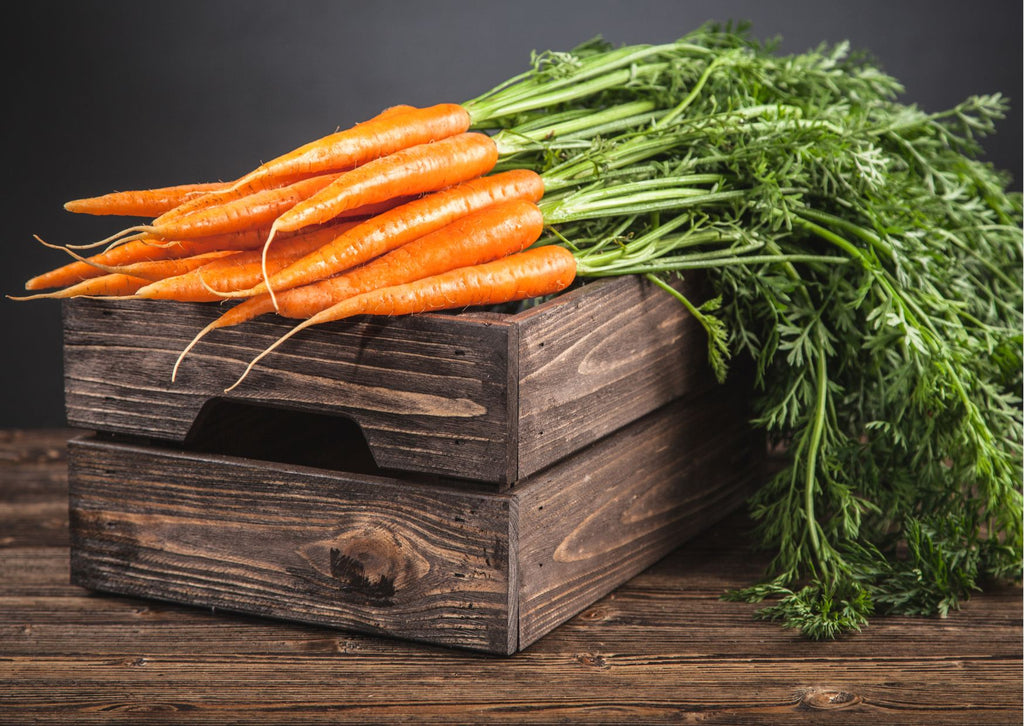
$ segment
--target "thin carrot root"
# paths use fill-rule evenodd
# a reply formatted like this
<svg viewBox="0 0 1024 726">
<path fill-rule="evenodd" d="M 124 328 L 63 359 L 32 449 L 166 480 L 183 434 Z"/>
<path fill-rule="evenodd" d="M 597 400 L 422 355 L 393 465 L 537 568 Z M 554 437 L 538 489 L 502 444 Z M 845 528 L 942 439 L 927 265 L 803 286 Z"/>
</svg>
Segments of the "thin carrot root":
<svg viewBox="0 0 1024 726">
<path fill-rule="evenodd" d="M 27 301 L 45 299 L 59 299 L 68 297 L 64 290 L 53 291 L 19 296 L 9 294 L 4 296 L 8 299 L 14 301 Z"/>
<path fill-rule="evenodd" d="M 51 249 L 60 250 L 70 250 L 70 248 L 63 245 L 59 245 L 47 242 L 41 238 L 38 234 L 33 234 L 33 238 L 38 242 L 44 246 Z"/>
<path fill-rule="evenodd" d="M 45 247 L 66 252 L 79 260 L 83 259 L 71 250 L 84 249 L 92 249 L 99 244 L 75 245 L 60 245 L 47 242 L 38 235 L 34 233 L 33 238 Z M 143 233 L 139 233 L 116 240 L 108 245 L 104 252 L 131 241 L 144 238 L 146 235 Z"/>
<path fill-rule="evenodd" d="M 203 328 L 181 352 L 177 358 L 173 367 L 171 375 L 171 383 L 175 382 L 180 367 L 184 359 L 187 355 L 199 342 L 204 337 L 209 333 L 225 324 L 218 318 Z"/>
<path fill-rule="evenodd" d="M 148 225 L 139 225 L 141 226 L 130 227 L 122 230 L 104 239 L 91 243 L 80 245 L 65 245 L 63 246 L 72 249 L 92 249 L 119 241 L 127 237 L 132 236 L 136 238 L 143 234 L 151 234 L 155 231 L 153 227 Z"/>
<path fill-rule="evenodd" d="M 270 232 L 262 250 L 261 263 L 262 276 L 273 305 L 277 310 L 277 301 L 273 290 L 270 284 L 267 263 L 268 250 L 278 230 L 276 222 L 271 225 Z"/>
<path fill-rule="evenodd" d="M 115 268 L 90 259 L 75 252 L 73 247 L 52 244 L 44 241 L 38 235 L 34 235 L 35 239 L 48 248 L 63 251 L 78 261 L 89 265 L 99 270 L 109 273 L 117 273 L 121 271 Z"/>
</svg>

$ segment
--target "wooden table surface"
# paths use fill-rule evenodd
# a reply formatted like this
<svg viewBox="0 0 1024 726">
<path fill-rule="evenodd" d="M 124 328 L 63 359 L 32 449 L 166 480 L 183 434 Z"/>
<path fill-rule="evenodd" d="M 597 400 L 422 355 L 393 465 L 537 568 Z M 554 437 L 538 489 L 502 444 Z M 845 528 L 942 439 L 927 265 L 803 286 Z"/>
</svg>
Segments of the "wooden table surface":
<svg viewBox="0 0 1024 726">
<path fill-rule="evenodd" d="M 170 604 L 95 593 L 69 584 L 65 440 L 73 431 L 0 431 L 0 723 L 390 723 L 569 722 L 974 724 L 1022 722 L 1022 599 L 1019 587 L 999 587 L 980 594 L 947 619 L 880 618 L 861 634 L 834 642 L 815 643 L 751 617 L 755 606 L 720 601 L 721 592 L 756 580 L 766 561 L 751 554 L 742 515 L 733 517 L 677 551 L 514 657 L 489 656 Z"/>
</svg>

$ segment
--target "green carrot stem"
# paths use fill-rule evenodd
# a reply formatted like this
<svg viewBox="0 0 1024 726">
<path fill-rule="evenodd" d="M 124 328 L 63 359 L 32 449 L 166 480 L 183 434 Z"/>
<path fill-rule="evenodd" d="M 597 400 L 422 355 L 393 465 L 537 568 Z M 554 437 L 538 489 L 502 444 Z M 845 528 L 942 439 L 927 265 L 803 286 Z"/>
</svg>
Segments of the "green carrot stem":
<svg viewBox="0 0 1024 726">
<path fill-rule="evenodd" d="M 568 136 L 575 139 L 586 139 L 617 128 L 624 121 L 634 122 L 638 119 L 649 118 L 649 113 L 655 109 L 655 103 L 648 101 L 638 101 L 619 105 L 599 111 L 560 120 L 544 125 L 531 124 L 529 129 L 523 130 L 517 127 L 500 131 L 494 138 L 500 154 L 506 155 L 533 148 L 544 148 L 543 142 Z"/>
<path fill-rule="evenodd" d="M 571 204 L 566 199 L 564 204 L 559 202 L 549 205 L 541 204 L 540 207 L 548 224 L 554 224 L 606 216 L 648 213 L 659 210 L 676 210 L 705 205 L 712 205 L 745 200 L 746 192 L 742 190 L 735 190 L 719 192 L 708 192 L 701 190 L 680 189 L 673 193 L 650 195 L 637 194 L 621 197 L 612 197 L 585 204 Z"/>
<path fill-rule="evenodd" d="M 639 76 L 655 73 L 670 67 L 667 62 L 655 63 L 650 59 L 663 53 L 677 58 L 683 54 L 702 57 L 715 53 L 713 49 L 685 42 L 674 42 L 660 45 L 635 45 L 601 52 L 589 57 L 577 59 L 575 67 L 560 77 L 546 78 L 541 67 L 521 74 L 511 83 L 507 82 L 463 104 L 469 113 L 474 127 L 485 128 L 503 118 L 527 111 L 539 109 L 556 102 L 564 102 L 582 99 L 596 92 L 630 81 Z"/>
<path fill-rule="evenodd" d="M 826 264 L 849 264 L 848 258 L 824 255 L 802 254 L 767 254 L 742 257 L 729 257 L 693 260 L 685 259 L 680 260 L 668 259 L 633 266 L 610 269 L 590 269 L 584 264 L 578 263 L 577 275 L 581 277 L 602 277 L 717 268 L 729 266 L 771 264 L 817 263 Z"/>
<path fill-rule="evenodd" d="M 618 70 L 567 86 L 563 84 L 553 89 L 527 94 L 520 100 L 511 101 L 493 108 L 486 106 L 466 108 L 470 113 L 473 128 L 479 128 L 484 120 L 491 121 L 497 118 L 510 116 L 588 97 L 609 89 L 619 87 L 641 76 L 652 75 L 669 69 L 668 63 L 656 63 Z"/>
</svg>

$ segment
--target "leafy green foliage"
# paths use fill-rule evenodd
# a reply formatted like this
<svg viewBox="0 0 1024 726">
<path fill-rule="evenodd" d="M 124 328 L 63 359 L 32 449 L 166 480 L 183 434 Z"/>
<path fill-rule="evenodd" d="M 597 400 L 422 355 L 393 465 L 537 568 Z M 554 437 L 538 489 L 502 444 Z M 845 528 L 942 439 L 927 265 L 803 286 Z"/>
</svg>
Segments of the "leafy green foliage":
<svg viewBox="0 0 1024 726">
<path fill-rule="evenodd" d="M 745 28 L 706 26 L 672 44 L 613 49 L 597 40 L 573 53 L 537 55 L 532 72 L 482 98 L 494 127 L 526 139 L 502 163 L 541 171 L 549 188 L 542 205 L 555 237 L 575 250 L 581 277 L 644 273 L 679 299 L 708 333 L 710 365 L 721 378 L 737 355 L 754 361 L 757 402 L 753 422 L 786 457 L 785 466 L 750 499 L 761 544 L 774 554 L 764 582 L 730 594 L 730 598 L 764 602 L 760 615 L 821 639 L 861 629 L 873 614 L 945 615 L 990 578 L 1020 578 L 1022 538 L 1022 269 L 1021 196 L 1008 190 L 1008 176 L 977 160 L 981 141 L 1007 109 L 1000 95 L 975 96 L 946 111 L 931 114 L 898 101 L 902 86 L 844 43 L 784 57 L 750 38 Z M 714 290 L 709 301 L 690 301 L 665 282 L 668 276 L 698 269 Z M 530 104 L 550 97 L 552 86 L 561 94 L 556 104 Z M 626 58 L 630 78 L 618 82 Z"/>
</svg>

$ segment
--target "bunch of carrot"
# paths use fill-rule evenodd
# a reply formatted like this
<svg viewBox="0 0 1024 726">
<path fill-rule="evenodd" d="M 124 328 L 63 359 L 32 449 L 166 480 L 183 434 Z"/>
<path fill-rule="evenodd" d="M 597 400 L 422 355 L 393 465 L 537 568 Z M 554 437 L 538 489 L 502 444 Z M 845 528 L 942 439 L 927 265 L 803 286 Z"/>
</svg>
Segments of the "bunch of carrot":
<svg viewBox="0 0 1024 726">
<path fill-rule="evenodd" d="M 541 241 L 545 226 L 598 219 L 611 235 L 597 234 L 594 241 L 616 238 L 639 217 L 637 212 L 691 206 L 721 180 L 718 175 L 661 176 L 661 167 L 642 163 L 665 155 L 687 138 L 675 132 L 683 110 L 692 104 L 716 65 L 717 33 L 662 45 L 582 48 L 569 64 L 555 58 L 538 60 L 533 69 L 464 104 L 444 103 L 424 108 L 396 105 L 361 123 L 313 141 L 262 164 L 231 182 L 201 183 L 115 193 L 67 202 L 66 209 L 75 213 L 148 217 L 152 220 L 91 245 L 63 247 L 77 260 L 28 280 L 29 298 L 87 296 L 124 297 L 197 302 L 239 300 L 192 340 L 172 370 L 175 377 L 183 357 L 209 332 L 271 312 L 305 321 L 297 328 L 361 314 L 391 315 L 503 303 L 556 293 L 571 284 L 580 272 L 595 273 L 593 255 L 578 267 L 581 238 L 570 244 L 558 229 Z M 693 76 L 692 87 L 665 86 L 668 76 Z M 533 157 L 540 150 L 563 162 L 539 166 Z M 103 246 L 88 257 L 76 250 Z"/>
<path fill-rule="evenodd" d="M 491 173 L 498 158 L 497 146 L 490 135 L 469 131 L 470 116 L 461 105 L 441 104 L 427 108 L 401 106 L 387 109 L 370 120 L 305 145 L 263 164 L 235 181 L 120 192 L 68 202 L 67 210 L 86 214 L 153 216 L 149 224 L 131 227 L 99 244 L 107 248 L 86 258 L 67 248 L 78 260 L 28 280 L 28 290 L 61 289 L 29 297 L 111 296 L 186 301 L 246 298 L 200 332 L 184 354 L 207 332 L 272 312 L 306 320 L 301 327 L 362 314 L 391 315 L 503 303 L 558 292 L 575 278 L 575 260 L 566 248 L 548 245 L 526 250 L 540 238 L 545 222 L 537 204 L 545 190 L 540 175 L 526 169 Z"/>
</svg>

